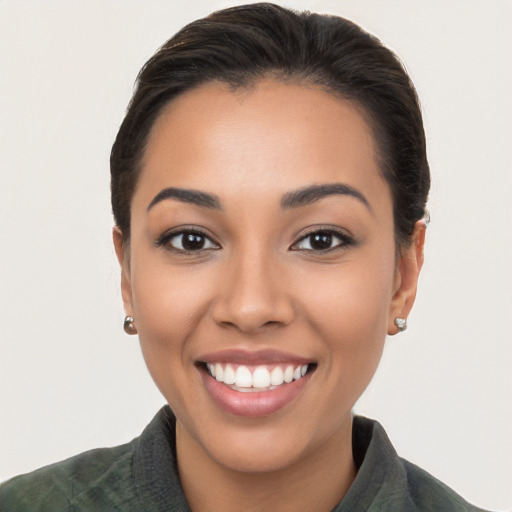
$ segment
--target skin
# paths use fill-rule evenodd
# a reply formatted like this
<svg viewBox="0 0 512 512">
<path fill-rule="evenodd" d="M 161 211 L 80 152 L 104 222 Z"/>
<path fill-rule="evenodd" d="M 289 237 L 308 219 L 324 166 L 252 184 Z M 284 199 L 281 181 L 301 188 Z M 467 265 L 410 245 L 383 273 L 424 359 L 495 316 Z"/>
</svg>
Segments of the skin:
<svg viewBox="0 0 512 512">
<path fill-rule="evenodd" d="M 378 168 L 372 131 L 355 105 L 316 88 L 267 80 L 235 93 L 222 84 L 208 84 L 180 96 L 164 109 L 152 130 L 131 207 L 131 239 L 125 244 L 120 230 L 114 228 L 114 242 L 122 270 L 122 291 L 126 314 L 134 317 L 145 361 L 154 380 L 177 416 L 177 448 L 180 478 L 193 511 L 237 510 L 242 502 L 244 510 L 331 510 L 348 490 L 356 474 L 351 451 L 352 407 L 372 378 L 380 360 L 386 334 L 396 334 L 395 317 L 407 317 L 414 301 L 418 276 L 423 261 L 424 223 L 418 222 L 409 248 L 395 249 L 391 193 Z M 247 350 L 278 349 L 316 363 L 316 368 L 297 398 L 275 413 L 255 418 L 239 417 L 220 409 L 206 390 L 196 362 L 202 354 L 228 348 Z M 283 209 L 280 202 L 285 194 L 313 185 L 343 183 L 361 192 L 368 204 L 353 196 L 334 194 L 296 208 Z M 148 207 L 158 193 L 169 186 L 196 190 L 216 195 L 222 203 L 222 211 L 169 198 Z M 211 240 L 202 251 L 183 253 L 178 236 L 157 247 L 155 243 L 164 232 L 184 225 L 201 229 Z M 330 251 L 311 250 L 309 232 L 324 228 L 340 230 L 344 238 L 333 238 Z"/>
</svg>

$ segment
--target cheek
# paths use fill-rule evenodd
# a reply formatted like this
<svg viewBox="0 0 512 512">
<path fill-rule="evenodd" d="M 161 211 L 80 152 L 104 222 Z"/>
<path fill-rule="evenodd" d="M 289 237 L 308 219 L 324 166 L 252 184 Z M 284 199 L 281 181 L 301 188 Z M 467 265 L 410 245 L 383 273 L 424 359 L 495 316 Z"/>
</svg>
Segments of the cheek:
<svg viewBox="0 0 512 512">
<path fill-rule="evenodd" d="M 194 271 L 176 266 L 167 265 L 155 258 L 148 265 L 144 264 L 144 258 L 139 258 L 139 265 L 135 264 L 132 268 L 132 292 L 134 312 L 138 320 L 137 325 L 140 331 L 149 331 L 157 338 L 167 338 L 171 330 L 185 331 L 194 324 L 196 317 L 206 305 L 208 300 L 205 292 L 205 278 L 208 273 L 206 268 Z"/>
<path fill-rule="evenodd" d="M 359 340 L 364 333 L 376 332 L 385 335 L 387 328 L 387 319 L 393 291 L 394 273 L 394 261 L 388 258 L 379 258 L 370 265 L 363 260 L 354 260 L 342 265 L 335 271 L 313 276 L 310 282 L 303 282 L 309 291 L 305 296 L 312 307 L 318 320 L 317 328 L 322 330 L 329 329 L 334 337 L 338 334 L 345 337 L 344 333 L 353 333 L 347 340 Z"/>
<path fill-rule="evenodd" d="M 151 375 L 163 393 L 167 395 L 169 390 L 162 389 L 167 381 L 174 381 L 184 374 L 191 359 L 189 355 L 190 335 L 197 327 L 208 308 L 209 300 L 205 285 L 204 276 L 200 273 L 187 272 L 180 269 L 153 264 L 132 267 L 132 292 L 134 313 L 143 355 Z"/>
<path fill-rule="evenodd" d="M 312 331 L 319 334 L 332 365 L 332 375 L 364 389 L 371 378 L 380 360 L 387 331 L 389 310 L 393 291 L 394 271 L 394 259 L 377 255 L 371 258 L 372 265 L 363 258 L 349 261 L 334 271 L 328 268 L 313 279 L 303 281 L 304 287 L 309 289 L 308 294 L 304 290 L 300 293 L 304 298 L 302 307 Z"/>
</svg>

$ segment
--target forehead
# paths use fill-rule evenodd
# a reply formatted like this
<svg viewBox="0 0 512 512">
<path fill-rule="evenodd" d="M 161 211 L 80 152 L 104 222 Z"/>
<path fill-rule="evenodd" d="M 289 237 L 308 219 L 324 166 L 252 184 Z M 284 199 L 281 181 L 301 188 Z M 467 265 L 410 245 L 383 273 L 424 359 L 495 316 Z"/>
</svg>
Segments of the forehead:
<svg viewBox="0 0 512 512">
<path fill-rule="evenodd" d="M 363 187 L 370 193 L 380 194 L 387 185 L 382 178 L 377 161 L 373 133 L 358 105 L 348 100 L 341 99 L 318 88 L 302 84 L 287 84 L 273 80 L 264 80 L 250 87 L 234 90 L 222 83 L 210 83 L 183 94 L 166 106 L 152 128 L 144 156 L 138 190 L 149 197 L 165 187 L 178 186 L 208 190 L 221 196 L 229 190 L 236 190 L 238 195 L 249 193 L 267 194 L 317 183 L 343 182 L 358 187 Z"/>
</svg>

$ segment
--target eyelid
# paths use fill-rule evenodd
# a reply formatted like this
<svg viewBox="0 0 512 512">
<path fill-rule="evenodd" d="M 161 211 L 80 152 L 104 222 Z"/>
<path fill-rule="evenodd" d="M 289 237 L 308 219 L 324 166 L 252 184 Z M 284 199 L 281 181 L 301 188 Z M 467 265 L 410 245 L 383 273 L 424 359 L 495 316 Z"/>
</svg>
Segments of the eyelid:
<svg viewBox="0 0 512 512">
<path fill-rule="evenodd" d="M 325 253 L 337 250 L 338 249 L 342 249 L 355 244 L 354 237 L 341 229 L 330 226 L 314 226 L 305 233 L 299 235 L 295 242 L 290 246 L 290 250 L 295 251 L 299 251 L 320 253 Z M 333 247 L 322 250 L 296 248 L 297 245 L 308 238 L 317 233 L 328 234 L 339 239 L 341 243 L 337 244 Z"/>
<path fill-rule="evenodd" d="M 177 226 L 166 231 L 153 242 L 156 247 L 164 247 L 173 252 L 184 254 L 197 254 L 206 251 L 217 250 L 221 248 L 220 244 L 216 241 L 213 236 L 204 229 L 196 226 L 187 225 L 183 226 Z M 168 245 L 172 239 L 181 235 L 190 234 L 200 234 L 216 247 L 212 247 L 204 248 L 192 251 L 184 249 L 179 249 Z"/>
</svg>

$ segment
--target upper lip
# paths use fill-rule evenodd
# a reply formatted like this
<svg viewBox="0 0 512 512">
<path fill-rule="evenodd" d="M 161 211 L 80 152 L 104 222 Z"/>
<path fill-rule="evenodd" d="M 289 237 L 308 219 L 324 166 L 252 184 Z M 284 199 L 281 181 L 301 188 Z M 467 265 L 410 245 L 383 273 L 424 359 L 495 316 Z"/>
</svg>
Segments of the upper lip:
<svg viewBox="0 0 512 512">
<path fill-rule="evenodd" d="M 197 362 L 204 363 L 231 363 L 249 365 L 258 365 L 282 363 L 286 363 L 300 365 L 308 364 L 314 362 L 309 359 L 293 354 L 273 349 L 269 349 L 254 351 L 250 351 L 238 349 L 226 349 L 219 351 L 212 352 L 202 355 L 197 358 Z"/>
</svg>

